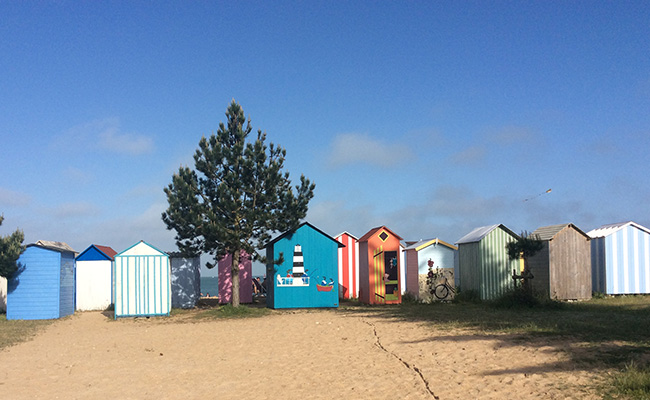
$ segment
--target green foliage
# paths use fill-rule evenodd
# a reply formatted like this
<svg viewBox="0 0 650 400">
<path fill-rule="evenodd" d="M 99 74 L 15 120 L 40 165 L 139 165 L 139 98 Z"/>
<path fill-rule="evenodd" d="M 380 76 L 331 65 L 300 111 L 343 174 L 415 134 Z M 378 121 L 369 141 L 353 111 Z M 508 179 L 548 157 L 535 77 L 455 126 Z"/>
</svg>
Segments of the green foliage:
<svg viewBox="0 0 650 400">
<path fill-rule="evenodd" d="M 19 257 L 25 249 L 23 245 L 24 235 L 21 230 L 17 230 L 9 236 L 4 237 L 0 237 L 0 277 L 9 278 L 18 270 L 19 266 L 17 261 Z M 5 218 L 0 215 L 0 226 Z"/>
<path fill-rule="evenodd" d="M 430 300 L 434 300 L 435 287 L 443 274 L 439 266 L 434 270 L 432 265 L 431 260 L 429 260 L 430 264 L 428 268 L 426 283 L 426 287 L 428 292 L 430 296 Z"/>
<path fill-rule="evenodd" d="M 530 234 L 524 230 L 516 241 L 508 242 L 506 246 L 507 253 L 511 261 L 521 258 L 520 257 L 526 260 L 539 252 L 543 247 L 543 243 L 538 236 Z"/>
<path fill-rule="evenodd" d="M 472 303 L 476 304 L 482 302 L 479 291 L 470 289 L 471 290 L 461 290 L 461 288 L 456 288 L 456 294 L 453 300 L 454 303 Z"/>
<path fill-rule="evenodd" d="M 420 303 L 420 301 L 416 296 L 409 292 L 407 292 L 402 295 L 402 303 Z"/>
<path fill-rule="evenodd" d="M 176 231 L 175 239 L 179 250 L 185 254 L 209 253 L 215 257 L 215 263 L 208 263 L 209 268 L 214 267 L 219 259 L 228 254 L 233 254 L 233 305 L 238 304 L 238 267 L 237 262 L 242 251 L 262 262 L 264 257 L 256 252 L 266 246 L 274 232 L 294 231 L 305 216 L 316 185 L 301 175 L 300 184 L 293 187 L 288 172 L 283 171 L 286 152 L 285 148 L 266 143 L 266 134 L 259 130 L 254 141 L 247 140 L 252 130 L 250 119 L 246 120 L 242 108 L 233 100 L 226 111 L 227 123 L 220 123 L 216 134 L 201 139 L 194 156 L 195 169 L 181 166 L 172 179 L 172 183 L 165 188 L 169 206 L 162 216 L 167 228 Z"/>
<path fill-rule="evenodd" d="M 511 290 L 489 303 L 498 308 L 522 308 L 524 307 L 533 308 L 531 307 L 556 309 L 564 307 L 564 303 L 541 297 L 536 295 L 531 291 L 527 290 L 523 287 L 518 287 Z"/>
<path fill-rule="evenodd" d="M 269 314 L 270 310 L 267 308 L 252 307 L 248 306 L 234 307 L 229 304 L 221 306 L 208 310 L 199 312 L 195 317 L 197 319 L 206 319 L 229 318 L 254 318 L 264 316 Z"/>
</svg>

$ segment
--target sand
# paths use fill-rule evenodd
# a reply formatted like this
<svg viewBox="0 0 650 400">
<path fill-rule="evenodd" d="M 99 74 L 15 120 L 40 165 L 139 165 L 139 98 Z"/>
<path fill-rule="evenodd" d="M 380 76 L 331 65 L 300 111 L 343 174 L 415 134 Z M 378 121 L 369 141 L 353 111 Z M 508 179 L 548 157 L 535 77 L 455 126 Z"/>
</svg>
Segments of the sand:
<svg viewBox="0 0 650 400">
<path fill-rule="evenodd" d="M 31 340 L 0 351 L 0 393 L 7 399 L 327 399 L 342 397 L 351 399 L 596 399 L 594 392 L 585 388 L 594 382 L 595 374 L 573 365 L 563 344 L 541 340 L 525 341 L 506 335 L 484 335 L 469 331 L 436 329 L 428 324 L 400 321 L 375 314 L 346 312 L 342 310 L 281 311 L 259 318 L 187 322 L 189 317 L 120 319 L 116 321 L 100 312 L 83 312 L 53 323 Z"/>
</svg>

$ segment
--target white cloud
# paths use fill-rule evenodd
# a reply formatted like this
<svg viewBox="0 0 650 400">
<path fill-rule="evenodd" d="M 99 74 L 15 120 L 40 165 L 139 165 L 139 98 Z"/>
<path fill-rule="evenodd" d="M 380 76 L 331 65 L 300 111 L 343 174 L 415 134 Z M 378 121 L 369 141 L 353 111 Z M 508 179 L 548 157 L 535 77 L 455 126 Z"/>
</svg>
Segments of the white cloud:
<svg viewBox="0 0 650 400">
<path fill-rule="evenodd" d="M 476 145 L 468 147 L 463 150 L 451 155 L 450 161 L 455 164 L 467 164 L 474 165 L 482 163 L 485 160 L 487 151 L 485 147 Z"/>
<path fill-rule="evenodd" d="M 135 132 L 123 132 L 121 126 L 119 118 L 106 118 L 104 119 L 96 120 L 73 127 L 55 139 L 53 144 L 57 148 L 66 148 L 66 149 L 83 147 L 98 150 L 103 150 L 118 154 L 137 155 L 149 153 L 153 151 L 155 146 L 152 138 Z"/>
<path fill-rule="evenodd" d="M 374 138 L 367 134 L 351 133 L 345 134 L 338 134 L 334 139 L 331 147 L 328 153 L 328 162 L 331 166 L 336 167 L 359 163 L 382 167 L 390 167 L 413 159 L 414 155 L 411 149 L 403 143 L 388 143 L 376 138 Z"/>
<path fill-rule="evenodd" d="M 24 193 L 14 191 L 0 187 L 0 207 L 15 207 L 24 206 L 28 205 L 31 201 L 31 197 Z"/>
<path fill-rule="evenodd" d="M 53 215 L 59 218 L 73 218 L 94 216 L 99 214 L 99 208 L 93 204 L 88 202 L 76 202 L 72 203 L 67 203 L 61 204 L 53 208 Z"/>
</svg>

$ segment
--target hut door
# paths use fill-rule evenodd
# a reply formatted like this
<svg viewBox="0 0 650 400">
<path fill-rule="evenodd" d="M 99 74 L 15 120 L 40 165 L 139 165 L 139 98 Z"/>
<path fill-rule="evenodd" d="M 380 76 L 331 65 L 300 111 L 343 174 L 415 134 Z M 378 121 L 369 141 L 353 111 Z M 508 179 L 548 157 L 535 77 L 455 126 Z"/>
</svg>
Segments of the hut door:
<svg viewBox="0 0 650 400">
<path fill-rule="evenodd" d="M 396 251 L 386 251 L 384 254 L 384 261 L 385 271 L 384 275 L 385 293 L 385 301 L 399 301 L 399 269 Z"/>
</svg>

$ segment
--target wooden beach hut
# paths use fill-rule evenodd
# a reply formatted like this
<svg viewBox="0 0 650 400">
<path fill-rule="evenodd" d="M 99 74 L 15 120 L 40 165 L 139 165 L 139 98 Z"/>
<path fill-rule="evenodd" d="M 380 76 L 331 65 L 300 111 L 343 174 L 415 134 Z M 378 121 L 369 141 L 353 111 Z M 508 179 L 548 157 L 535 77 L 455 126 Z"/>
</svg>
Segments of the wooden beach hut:
<svg viewBox="0 0 650 400">
<path fill-rule="evenodd" d="M 156 316 L 169 315 L 171 308 L 171 279 L 169 256 L 164 252 L 143 241 L 140 241 L 115 256 L 114 273 L 115 291 L 114 295 L 115 305 L 114 317 Z"/>
<path fill-rule="evenodd" d="M 621 294 L 650 294 L 650 229 L 634 222 L 627 222 L 604 225 L 587 233 L 591 238 L 592 290 L 598 292 L 610 295 Z"/>
<path fill-rule="evenodd" d="M 227 255 L 218 262 L 218 286 L 219 302 L 222 304 L 227 304 L 232 302 L 232 255 Z M 249 255 L 242 251 L 240 255 L 239 266 L 239 286 L 240 303 L 252 303 L 253 294 L 252 285 L 252 261 Z"/>
<path fill-rule="evenodd" d="M 429 261 L 431 261 L 433 271 L 439 268 L 444 277 L 448 279 L 448 283 L 453 286 L 455 283 L 455 273 L 458 263 L 458 248 L 455 246 L 437 238 L 421 240 L 416 242 L 409 242 L 405 249 L 406 267 L 406 280 L 407 292 L 419 299 L 427 299 L 431 297 L 426 286 L 427 275 L 429 268 Z"/>
<path fill-rule="evenodd" d="M 103 310 L 109 307 L 112 302 L 113 289 L 112 278 L 114 256 L 118 253 L 109 246 L 98 245 L 92 244 L 77 256 L 76 261 L 76 310 Z"/>
<path fill-rule="evenodd" d="M 496 224 L 476 228 L 456 242 L 458 246 L 458 281 L 460 289 L 464 291 L 472 290 L 477 292 L 481 299 L 485 300 L 494 299 L 504 294 L 513 287 L 512 270 L 519 270 L 519 262 L 515 260 L 510 260 L 507 254 L 506 243 L 517 240 L 519 236 L 502 224 Z"/>
<path fill-rule="evenodd" d="M 343 299 L 359 298 L 359 250 L 358 239 L 353 235 L 347 232 L 343 232 L 335 237 L 338 242 L 343 244 L 346 247 L 339 247 L 338 252 L 338 265 L 339 287 L 339 297 Z"/>
<path fill-rule="evenodd" d="M 75 252 L 67 243 L 41 240 L 35 243 L 27 245 L 25 251 L 20 255 L 18 262 L 21 266 L 17 272 L 8 280 L 7 295 L 7 320 L 21 319 L 25 320 L 46 319 L 54 319 L 73 314 L 75 301 Z"/>
<path fill-rule="evenodd" d="M 401 303 L 403 288 L 402 258 L 401 254 L 402 248 L 400 242 L 403 239 L 384 226 L 380 226 L 372 229 L 359 239 L 359 301 L 368 304 L 397 304 Z"/>
<path fill-rule="evenodd" d="M 273 308 L 338 307 L 338 248 L 345 246 L 306 221 L 300 225 L 295 232 L 285 232 L 270 242 L 266 248 L 268 288 L 267 297 L 267 306 Z M 284 260 L 278 266 L 273 262 L 280 260 L 281 253 Z"/>
<path fill-rule="evenodd" d="M 189 309 L 195 307 L 200 297 L 200 283 L 201 269 L 200 256 L 185 256 L 177 252 L 169 252 L 171 279 L 171 290 L 172 294 L 171 299 L 173 308 L 178 308 Z"/>
<path fill-rule="evenodd" d="M 590 299 L 592 294 L 591 283 L 591 254 L 589 236 L 573 224 L 569 223 L 542 227 L 537 229 L 530 235 L 540 239 L 543 243 L 543 248 L 536 254 L 528 259 L 528 266 L 534 278 L 530 280 L 533 291 L 551 299 L 562 300 L 581 300 Z"/>
</svg>

